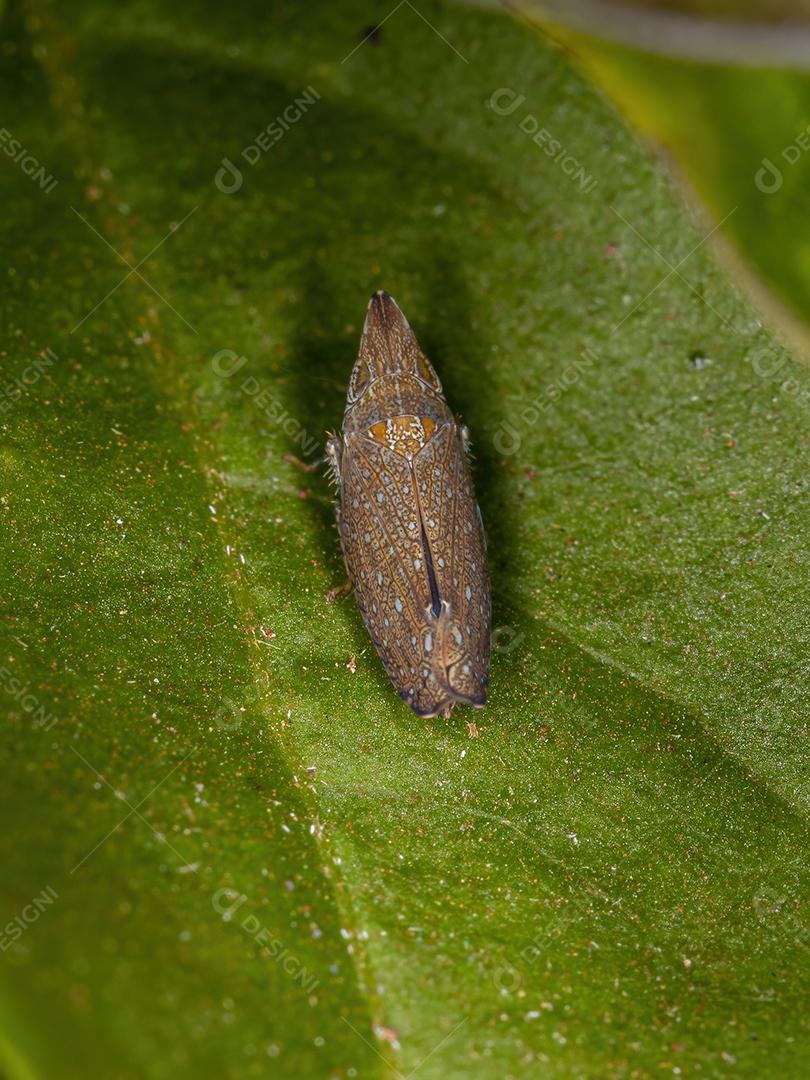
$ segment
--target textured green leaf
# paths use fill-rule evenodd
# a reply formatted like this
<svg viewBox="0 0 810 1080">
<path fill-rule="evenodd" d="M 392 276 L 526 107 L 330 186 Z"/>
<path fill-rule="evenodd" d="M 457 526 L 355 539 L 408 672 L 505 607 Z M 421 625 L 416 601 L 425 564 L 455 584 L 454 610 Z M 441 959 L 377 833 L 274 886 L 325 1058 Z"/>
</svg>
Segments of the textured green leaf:
<svg viewBox="0 0 810 1080">
<path fill-rule="evenodd" d="M 807 399 L 753 369 L 750 350 L 773 346 L 759 319 L 717 265 L 655 162 L 561 54 L 513 20 L 454 7 L 397 7 L 371 40 L 367 5 L 158 4 L 144 0 L 124 7 L 9 5 L 2 58 L 4 125 L 59 183 L 49 192 L 1 154 L 5 291 L 3 383 L 27 382 L 3 397 L 3 743 L 3 918 L 31 922 L 1 953 L 2 1064 L 9 1077 L 386 1076 L 452 1077 L 729 1075 L 800 1074 L 807 1050 L 806 809 Z M 490 702 L 471 739 L 461 710 L 450 719 L 417 720 L 392 692 L 351 599 L 330 606 L 324 595 L 343 579 L 328 483 L 284 458 L 315 458 L 326 429 L 337 427 L 368 294 L 384 285 L 404 307 L 474 438 L 476 482 L 491 549 L 496 638 Z M 240 152 L 311 86 L 317 97 L 253 165 Z M 214 184 L 224 156 L 240 164 L 241 186 L 229 195 Z M 503 87 L 525 98 L 509 116 L 490 107 Z M 551 157 L 527 134 L 544 127 L 565 151 Z M 806 395 L 807 370 L 789 357 L 786 369 Z M 664 250 L 690 283 L 668 272 L 649 244 Z M 730 335 L 715 310 L 747 331 Z"/>
<path fill-rule="evenodd" d="M 620 40 L 603 41 L 596 35 L 562 26 L 554 29 L 571 47 L 581 64 L 610 93 L 635 124 L 665 150 L 735 243 L 737 254 L 761 280 L 751 282 L 766 305 L 807 350 L 809 342 L 807 293 L 810 271 L 810 76 L 804 65 L 792 69 L 793 54 L 785 54 L 780 64 L 780 51 L 765 35 L 766 22 L 737 32 L 746 41 L 746 62 L 735 66 L 711 57 L 711 49 L 705 45 L 706 57 L 690 56 L 689 46 L 682 41 L 678 56 L 651 55 Z M 810 26 L 804 4 L 792 3 L 775 13 L 789 22 L 792 9 L 797 45 L 810 42 Z M 685 21 L 691 42 L 718 40 L 704 20 Z M 655 15 L 637 13 L 650 37 L 656 31 Z M 763 370 L 779 370 L 782 357 L 777 354 L 759 364 Z M 709 15 L 728 14 L 723 4 L 700 4 Z M 768 6 L 754 5 L 763 21 L 769 15 Z M 764 36 L 760 55 L 756 49 L 757 34 Z M 746 333 L 732 324 L 728 328 L 731 333 Z M 533 14 L 542 11 L 528 4 Z"/>
</svg>

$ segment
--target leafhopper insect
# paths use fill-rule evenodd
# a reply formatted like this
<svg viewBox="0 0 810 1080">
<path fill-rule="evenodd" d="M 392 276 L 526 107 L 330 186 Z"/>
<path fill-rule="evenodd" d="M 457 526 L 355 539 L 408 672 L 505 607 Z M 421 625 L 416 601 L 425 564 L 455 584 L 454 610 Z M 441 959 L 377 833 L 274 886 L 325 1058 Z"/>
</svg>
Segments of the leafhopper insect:
<svg viewBox="0 0 810 1080">
<path fill-rule="evenodd" d="M 418 716 L 449 715 L 456 703 L 482 707 L 486 701 L 491 643 L 490 591 L 483 526 L 470 479 L 468 430 L 457 423 L 444 398 L 440 381 L 393 297 L 381 291 L 369 303 L 358 355 L 350 379 L 341 436 L 331 436 L 326 449 L 339 494 L 337 521 L 345 563 L 366 626 L 396 691 Z"/>
</svg>

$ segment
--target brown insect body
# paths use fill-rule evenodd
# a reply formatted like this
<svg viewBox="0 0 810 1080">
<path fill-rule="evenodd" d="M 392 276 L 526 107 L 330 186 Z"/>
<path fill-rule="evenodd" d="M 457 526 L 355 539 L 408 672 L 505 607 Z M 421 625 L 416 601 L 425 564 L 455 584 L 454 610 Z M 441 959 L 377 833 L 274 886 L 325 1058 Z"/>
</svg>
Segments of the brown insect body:
<svg viewBox="0 0 810 1080">
<path fill-rule="evenodd" d="M 340 496 L 337 517 L 344 559 L 366 626 L 396 690 L 419 716 L 448 715 L 455 704 L 485 705 L 490 651 L 490 595 L 483 528 L 473 493 L 467 458 L 467 437 L 446 404 L 438 378 L 396 302 L 386 293 L 378 292 L 370 301 L 358 356 L 349 384 L 342 437 L 330 438 L 327 448 Z"/>
</svg>

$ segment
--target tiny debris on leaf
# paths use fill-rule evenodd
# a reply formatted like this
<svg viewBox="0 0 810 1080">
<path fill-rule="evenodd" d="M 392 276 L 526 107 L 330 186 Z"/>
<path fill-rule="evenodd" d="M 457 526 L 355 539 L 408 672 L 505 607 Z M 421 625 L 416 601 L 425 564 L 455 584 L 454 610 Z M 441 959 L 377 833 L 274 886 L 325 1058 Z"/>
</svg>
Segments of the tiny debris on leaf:
<svg viewBox="0 0 810 1080">
<path fill-rule="evenodd" d="M 360 36 L 361 42 L 367 42 L 375 47 L 380 44 L 383 31 L 380 24 L 366 25 L 361 31 Z"/>
<path fill-rule="evenodd" d="M 710 358 L 698 350 L 692 352 L 689 358 L 689 361 L 692 367 L 696 370 L 702 370 L 712 362 L 711 358 Z"/>
<path fill-rule="evenodd" d="M 376 1024 L 374 1030 L 379 1040 L 389 1043 L 394 1049 L 399 1048 L 399 1037 L 397 1032 L 393 1029 L 380 1024 Z"/>
</svg>

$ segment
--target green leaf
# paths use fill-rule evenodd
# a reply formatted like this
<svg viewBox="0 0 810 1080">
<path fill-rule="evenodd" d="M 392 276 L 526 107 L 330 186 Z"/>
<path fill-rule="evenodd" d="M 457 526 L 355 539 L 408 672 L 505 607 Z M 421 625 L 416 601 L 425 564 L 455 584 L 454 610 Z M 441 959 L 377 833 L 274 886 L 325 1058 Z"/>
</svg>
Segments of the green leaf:
<svg viewBox="0 0 810 1080">
<path fill-rule="evenodd" d="M 805 68 L 792 68 L 797 54 L 806 57 L 810 44 L 810 27 L 794 3 L 794 27 L 777 25 L 773 34 L 768 33 L 767 11 L 758 11 L 763 23 L 734 23 L 727 33 L 718 29 L 722 23 L 682 18 L 678 55 L 666 56 L 666 26 L 655 14 L 633 11 L 630 18 L 642 24 L 644 37 L 658 44 L 654 55 L 620 39 L 630 25 L 625 11 L 611 41 L 597 33 L 555 25 L 553 31 L 571 47 L 582 67 L 609 92 L 633 123 L 666 152 L 735 244 L 736 268 L 770 316 L 802 347 L 806 356 L 809 344 L 807 292 L 810 281 L 810 75 Z M 786 360 L 776 347 L 758 363 L 764 371 L 778 372 Z M 721 44 L 728 55 L 735 43 L 745 61 L 734 65 L 711 51 Z M 729 333 L 745 333 L 744 328 L 731 325 Z"/>
<path fill-rule="evenodd" d="M 2 515 L 6 569 L 0 693 L 4 755 L 0 1061 L 8 1077 L 370 1077 L 653 1076 L 800 1075 L 807 1048 L 806 810 L 807 370 L 788 357 L 795 394 L 750 362 L 773 338 L 713 259 L 656 163 L 562 55 L 508 18 L 449 6 L 398 6 L 370 39 L 367 5 L 155 4 L 8 7 L 2 56 L 4 288 Z M 326 478 L 301 472 L 285 455 L 311 460 L 339 417 L 368 294 L 384 285 L 402 304 L 474 439 L 476 482 L 490 545 L 496 636 L 490 702 L 484 712 L 420 721 L 395 697 L 351 601 L 325 602 L 343 574 Z M 731 336 L 716 312 L 747 330 Z"/>
</svg>

